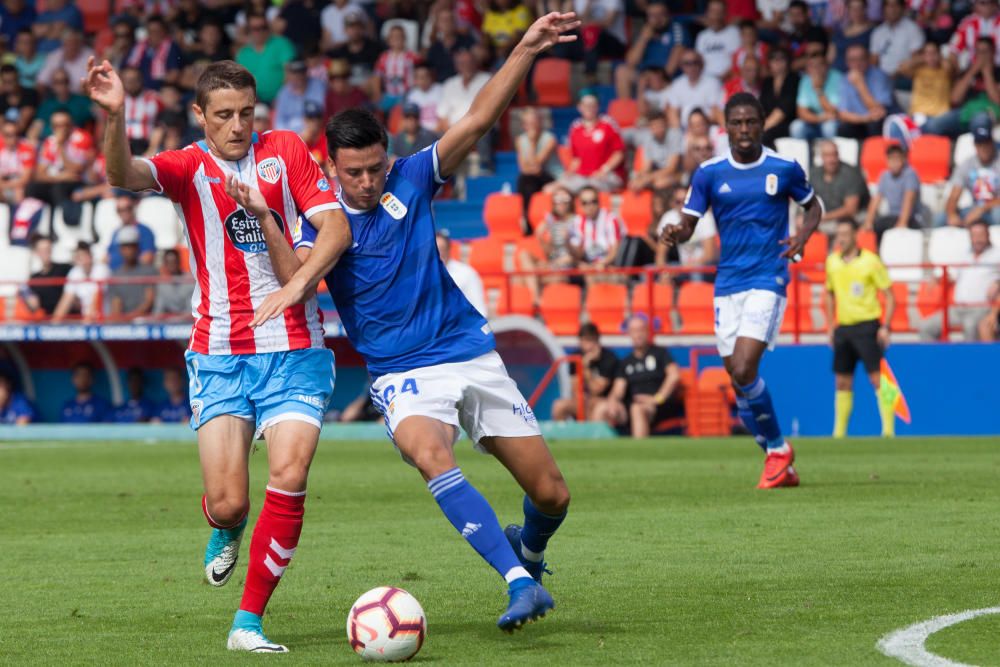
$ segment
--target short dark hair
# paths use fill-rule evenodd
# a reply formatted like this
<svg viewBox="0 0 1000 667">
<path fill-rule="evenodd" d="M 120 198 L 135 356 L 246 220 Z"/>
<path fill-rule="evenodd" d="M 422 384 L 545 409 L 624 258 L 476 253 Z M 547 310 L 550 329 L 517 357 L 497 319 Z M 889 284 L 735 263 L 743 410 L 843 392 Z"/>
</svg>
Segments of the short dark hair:
<svg viewBox="0 0 1000 667">
<path fill-rule="evenodd" d="M 646 117 L 647 123 L 651 122 L 655 120 L 666 120 L 666 115 L 661 109 L 655 108 L 647 113 Z"/>
<path fill-rule="evenodd" d="M 578 337 L 582 339 L 586 338 L 587 339 L 599 340 L 600 334 L 598 327 L 593 322 L 587 322 L 580 326 Z"/>
<path fill-rule="evenodd" d="M 793 0 L 789 3 L 788 8 L 789 10 L 795 8 L 801 9 L 808 14 L 809 10 L 807 3 L 803 0 Z"/>
<path fill-rule="evenodd" d="M 41 242 L 46 241 L 53 242 L 53 238 L 49 235 L 42 234 L 37 232 L 32 234 L 29 238 L 29 246 L 33 249 Z"/>
<path fill-rule="evenodd" d="M 990 225 L 985 218 L 979 218 L 967 224 L 967 228 L 971 230 L 975 226 L 982 226 L 988 229 Z"/>
<path fill-rule="evenodd" d="M 92 374 L 96 372 L 96 368 L 91 362 L 87 361 L 79 361 L 71 366 L 71 373 L 75 373 L 77 370 L 84 369 L 90 371 Z"/>
<path fill-rule="evenodd" d="M 859 229 L 859 225 L 857 221 L 851 218 L 842 218 L 837 221 L 837 225 L 849 225 L 853 231 L 857 231 Z"/>
<path fill-rule="evenodd" d="M 388 137 L 385 128 L 371 112 L 365 109 L 355 108 L 342 111 L 329 120 L 326 129 L 328 151 L 331 158 L 335 160 L 336 152 L 340 148 L 363 149 L 378 144 L 387 150 L 388 144 Z"/>
<path fill-rule="evenodd" d="M 983 43 L 988 44 L 991 49 L 996 49 L 996 43 L 993 38 L 989 36 L 984 35 L 976 38 L 976 44 Z"/>
<path fill-rule="evenodd" d="M 6 64 L 0 65 L 0 75 L 13 73 L 13 74 L 17 75 L 20 73 L 15 65 L 8 63 Z"/>
<path fill-rule="evenodd" d="M 747 92 L 738 92 L 731 97 L 725 106 L 724 113 L 725 120 L 728 122 L 731 111 L 738 107 L 748 106 L 754 109 L 763 123 L 765 116 L 763 108 L 758 98 L 752 94 Z"/>
<path fill-rule="evenodd" d="M 757 25 L 753 20 L 749 19 L 744 19 L 739 22 L 738 26 L 740 30 L 747 28 L 751 28 L 757 31 Z"/>
<path fill-rule="evenodd" d="M 196 84 L 195 97 L 195 103 L 204 111 L 206 107 L 210 93 L 220 89 L 240 90 L 248 88 L 252 90 L 256 100 L 256 83 L 255 79 L 248 69 L 232 60 L 221 60 L 209 64 L 201 74 Z"/>
<path fill-rule="evenodd" d="M 897 143 L 892 143 L 887 146 L 886 153 L 887 157 L 896 154 L 898 154 L 904 157 L 906 156 L 906 151 L 903 146 Z"/>
<path fill-rule="evenodd" d="M 89 253 L 87 254 L 92 254 L 91 248 L 91 244 L 85 241 L 80 240 L 77 244 L 75 250 L 78 251 L 83 251 Z"/>
<path fill-rule="evenodd" d="M 159 24 L 162 28 L 167 29 L 167 22 L 164 17 L 158 14 L 154 14 L 145 19 L 145 22 L 147 29 L 150 24 Z"/>
</svg>

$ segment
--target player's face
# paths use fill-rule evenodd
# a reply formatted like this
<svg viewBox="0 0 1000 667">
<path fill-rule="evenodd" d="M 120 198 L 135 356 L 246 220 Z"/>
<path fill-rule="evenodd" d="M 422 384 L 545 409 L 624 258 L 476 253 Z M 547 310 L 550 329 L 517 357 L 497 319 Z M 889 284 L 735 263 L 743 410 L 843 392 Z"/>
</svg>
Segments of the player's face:
<svg viewBox="0 0 1000 667">
<path fill-rule="evenodd" d="M 747 105 L 745 106 L 738 106 L 730 110 L 726 123 L 730 144 L 737 154 L 754 155 L 760 151 L 763 128 L 761 116 L 754 107 Z"/>
<path fill-rule="evenodd" d="M 339 148 L 331 161 L 336 176 L 342 188 L 345 200 L 353 209 L 368 210 L 374 208 L 383 192 L 389 162 L 385 148 L 379 143 L 362 149 Z"/>
<path fill-rule="evenodd" d="M 220 89 L 210 92 L 204 110 L 196 104 L 192 106 L 199 124 L 204 129 L 206 142 L 212 152 L 222 159 L 229 161 L 240 160 L 248 154 L 253 131 L 253 119 L 256 100 L 252 89 Z"/>
</svg>

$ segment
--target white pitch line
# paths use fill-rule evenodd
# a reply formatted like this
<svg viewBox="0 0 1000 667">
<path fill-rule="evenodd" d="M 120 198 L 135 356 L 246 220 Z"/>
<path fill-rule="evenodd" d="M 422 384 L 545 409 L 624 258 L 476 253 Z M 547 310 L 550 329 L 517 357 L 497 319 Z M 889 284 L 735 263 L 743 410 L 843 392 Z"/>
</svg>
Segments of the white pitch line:
<svg viewBox="0 0 1000 667">
<path fill-rule="evenodd" d="M 878 650 L 889 657 L 897 659 L 906 664 L 915 667 L 974 667 L 964 663 L 956 662 L 930 652 L 925 647 L 925 643 L 929 636 L 945 628 L 982 616 L 1000 613 L 1000 606 L 964 611 L 953 614 L 938 616 L 892 632 L 880 639 L 877 645 Z"/>
</svg>

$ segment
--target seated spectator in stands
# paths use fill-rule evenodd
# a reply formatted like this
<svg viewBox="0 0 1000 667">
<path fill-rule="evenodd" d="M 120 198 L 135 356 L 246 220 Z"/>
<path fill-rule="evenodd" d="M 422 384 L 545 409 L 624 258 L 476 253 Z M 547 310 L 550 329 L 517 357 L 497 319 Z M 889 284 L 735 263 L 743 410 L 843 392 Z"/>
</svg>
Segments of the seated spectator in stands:
<svg viewBox="0 0 1000 667">
<path fill-rule="evenodd" d="M 653 344 L 647 317 L 635 315 L 629 319 L 627 329 L 632 345 L 631 351 L 619 363 L 616 375 L 608 400 L 596 411 L 595 418 L 603 420 L 615 427 L 628 427 L 634 439 L 648 437 L 652 427 L 667 419 L 683 417 L 684 409 L 680 394 L 680 369 L 667 349 Z"/>
<path fill-rule="evenodd" d="M 71 379 L 76 395 L 63 404 L 60 417 L 61 423 L 97 423 L 109 421 L 113 415 L 112 408 L 109 402 L 101 396 L 95 393 L 93 388 L 95 368 L 89 363 L 83 362 L 75 364 L 71 373 Z"/>
<path fill-rule="evenodd" d="M 299 135 L 305 143 L 310 153 L 320 166 L 326 174 L 328 167 L 328 147 L 325 134 L 325 124 L 326 118 L 322 104 L 318 104 L 309 100 L 304 106 L 304 126 Z"/>
<path fill-rule="evenodd" d="M 0 201 L 14 208 L 23 200 L 26 188 L 35 166 L 35 148 L 33 144 L 20 136 L 18 129 L 18 124 L 14 119 L 9 120 L 5 119 L 0 126 L 2 142 L 0 146 Z"/>
<path fill-rule="evenodd" d="M 805 70 L 806 74 L 800 80 L 796 101 L 796 119 L 791 122 L 790 131 L 792 137 L 810 141 L 821 137 L 830 139 L 836 136 L 838 128 L 838 116 L 844 77 L 839 71 L 830 69 L 822 49 L 811 44 L 807 55 L 808 61 Z"/>
<path fill-rule="evenodd" d="M 702 109 L 714 123 L 722 125 L 723 88 L 721 82 L 714 77 L 704 73 L 703 58 L 695 51 L 687 49 L 681 59 L 682 74 L 671 83 L 667 96 L 668 102 L 667 114 L 671 128 L 687 128 L 688 117 L 693 109 L 698 108 Z"/>
<path fill-rule="evenodd" d="M 887 168 L 879 178 L 877 193 L 871 198 L 863 228 L 875 231 L 878 245 L 880 244 L 883 233 L 892 227 L 911 228 L 919 228 L 921 220 L 920 209 L 920 181 L 914 169 L 908 164 L 905 150 L 899 144 L 892 144 L 886 149 Z M 879 208 L 884 200 L 888 205 L 888 215 L 878 215 Z"/>
<path fill-rule="evenodd" d="M 420 123 L 420 108 L 415 104 L 408 103 L 403 106 L 402 117 L 400 123 L 400 131 L 390 138 L 389 154 L 395 158 L 408 157 L 433 144 L 438 138 L 437 134 L 422 127 Z"/>
<path fill-rule="evenodd" d="M 145 20 L 147 38 L 134 46 L 126 61 L 128 65 L 139 68 L 142 74 L 145 87 L 155 91 L 160 89 L 164 83 L 178 83 L 183 65 L 181 50 L 175 42 L 170 38 L 167 25 L 162 17 L 154 15 Z"/>
<path fill-rule="evenodd" d="M 437 104 L 441 96 L 441 85 L 434 80 L 434 73 L 427 64 L 417 64 L 414 70 L 414 85 L 406 94 L 405 101 L 409 104 L 416 104 L 420 109 L 420 125 L 429 131 L 436 132 L 438 125 Z"/>
<path fill-rule="evenodd" d="M 579 191 L 578 198 L 582 214 L 577 216 L 571 231 L 570 245 L 580 268 L 602 271 L 614 265 L 617 258 L 619 247 L 627 234 L 626 227 L 619 217 L 601 206 L 598 191 L 590 185 Z M 588 282 L 600 280 L 601 276 L 587 275 Z"/>
<path fill-rule="evenodd" d="M 436 241 L 440 258 L 455 283 L 469 302 L 486 318 L 487 312 L 483 283 L 477 271 L 471 266 L 451 257 L 451 238 L 444 230 L 436 233 Z"/>
<path fill-rule="evenodd" d="M 0 374 L 0 425 L 25 425 L 35 421 L 37 415 L 32 405 L 23 394 L 15 391 L 13 380 L 5 374 Z"/>
<path fill-rule="evenodd" d="M 191 418 L 191 411 L 187 391 L 187 384 L 184 377 L 184 372 L 177 368 L 168 368 L 163 370 L 163 388 L 167 398 L 161 405 L 150 421 L 157 423 L 185 423 Z"/>
<path fill-rule="evenodd" d="M 846 0 L 846 15 L 842 23 L 834 28 L 827 54 L 827 59 L 833 69 L 845 73 L 849 68 L 847 61 L 847 52 L 850 47 L 857 45 L 863 45 L 867 50 L 875 26 L 869 19 L 867 15 L 868 3 L 864 0 Z"/>
<path fill-rule="evenodd" d="M 905 0 L 883 0 L 882 5 L 884 21 L 874 29 L 871 36 L 870 47 L 878 66 L 886 75 L 892 77 L 902 74 L 900 67 L 912 58 L 925 44 L 924 32 L 916 22 L 905 14 L 906 8 Z"/>
<path fill-rule="evenodd" d="M 166 110 L 160 113 L 150 137 L 150 141 L 145 156 L 150 157 L 162 151 L 182 149 L 193 142 L 189 136 L 190 128 L 187 121 L 187 113 Z M 254 131 L 259 133 L 270 129 L 269 124 L 263 129 L 257 130 L 257 117 L 255 108 Z"/>
<path fill-rule="evenodd" d="M 732 57 L 732 71 L 736 72 L 748 57 L 754 57 L 762 67 L 766 61 L 771 47 L 760 39 L 757 24 L 752 20 L 742 20 L 739 24 L 740 46 L 734 53 Z"/>
<path fill-rule="evenodd" d="M 673 75 L 677 71 L 684 48 L 689 45 L 689 39 L 683 24 L 671 20 L 669 7 L 665 2 L 654 1 L 646 4 L 646 19 L 638 36 L 631 44 L 625 56 L 625 62 L 618 65 L 615 70 L 615 83 L 617 98 L 624 99 L 633 97 L 632 91 L 639 78 L 639 73 L 654 70 L 663 72 L 667 75 Z"/>
<path fill-rule="evenodd" d="M 136 43 L 135 30 L 131 22 L 124 18 L 117 18 L 111 22 L 112 41 L 103 53 L 96 54 L 99 58 L 108 60 L 118 72 L 127 64 L 127 60 Z"/>
<path fill-rule="evenodd" d="M 51 315 L 55 312 L 63 293 L 63 284 L 48 284 L 48 281 L 54 281 L 67 277 L 72 267 L 65 264 L 54 263 L 52 257 L 52 240 L 49 236 L 34 235 L 31 240 L 31 247 L 33 254 L 33 264 L 39 268 L 30 277 L 31 281 L 42 280 L 47 284 L 31 284 L 24 295 L 27 307 L 34 313 L 41 312 L 47 315 Z"/>
<path fill-rule="evenodd" d="M 542 251 L 542 257 L 537 257 L 526 251 L 522 251 L 518 257 L 518 261 L 525 271 L 562 270 L 576 268 L 577 258 L 573 243 L 574 228 L 579 217 L 574 210 L 574 195 L 566 188 L 557 188 L 552 195 L 552 209 L 534 231 Z M 541 286 L 550 282 L 563 282 L 566 278 L 556 275 L 525 275 L 525 280 L 533 295 L 533 303 L 537 306 L 540 302 Z"/>
<path fill-rule="evenodd" d="M 987 115 L 980 115 L 971 122 L 976 155 L 955 166 L 949 183 L 951 188 L 945 207 L 944 215 L 937 218 L 936 223 L 939 227 L 945 223 L 955 226 L 967 226 L 976 220 L 983 220 L 989 224 L 1000 224 L 1000 154 L 994 141 L 992 131 L 992 124 Z M 973 204 L 971 208 L 959 210 L 958 203 L 963 190 L 968 190 L 972 196 Z"/>
<path fill-rule="evenodd" d="M 728 101 L 730 97 L 740 92 L 747 92 L 759 98 L 761 91 L 761 70 L 760 61 L 754 56 L 749 56 L 743 59 L 742 64 L 734 68 L 733 74 L 726 82 L 724 86 L 724 100 Z"/>
<path fill-rule="evenodd" d="M 111 274 L 106 264 L 94 263 L 89 244 L 81 241 L 74 252 L 73 267 L 67 275 L 67 280 L 61 297 L 53 313 L 52 319 L 53 323 L 59 323 L 72 313 L 79 313 L 86 324 L 101 317 L 100 306 L 100 293 L 103 287 L 99 283 L 107 280 Z"/>
<path fill-rule="evenodd" d="M 996 48 L 992 39 L 987 36 L 975 41 L 975 58 L 971 64 L 952 85 L 950 101 L 953 109 L 927 122 L 922 129 L 927 132 L 956 138 L 964 129 L 971 128 L 971 122 L 975 117 L 985 114 L 1000 118 L 1000 66 L 995 65 Z"/>
<path fill-rule="evenodd" d="M 952 269 L 950 274 L 954 280 L 953 304 L 948 310 L 949 324 L 961 327 L 966 341 L 977 340 L 980 323 L 992 310 L 993 303 L 1000 295 L 1000 249 L 991 244 L 988 224 L 980 218 L 969 225 L 970 245 L 968 255 L 958 261 L 964 267 Z M 942 314 L 938 312 L 924 319 L 918 326 L 921 340 L 934 340 L 940 337 L 943 324 Z"/>
<path fill-rule="evenodd" d="M 80 31 L 72 28 L 66 28 L 63 33 L 60 47 L 47 55 L 45 63 L 37 78 L 37 82 L 40 87 L 52 88 L 54 75 L 60 71 L 68 72 L 70 92 L 80 93 L 82 89 L 81 79 L 86 76 L 88 59 L 94 55 L 93 50 L 85 45 L 83 35 Z"/>
<path fill-rule="evenodd" d="M 195 44 L 183 50 L 183 67 L 179 84 L 188 89 L 194 89 L 198 79 L 210 62 L 231 58 L 231 51 L 229 41 L 222 25 L 215 19 L 205 20 L 199 27 Z"/>
<path fill-rule="evenodd" d="M 869 200 L 869 193 L 866 181 L 858 168 L 841 162 L 836 144 L 832 141 L 826 140 L 817 144 L 822 166 L 811 166 L 810 171 L 810 181 L 816 193 L 824 204 L 824 212 L 821 221 L 834 223 L 843 220 L 857 221 L 857 216 L 867 208 Z M 824 229 L 832 225 L 823 225 Z"/>
<path fill-rule="evenodd" d="M 131 368 L 127 374 L 127 385 L 129 398 L 122 404 L 114 408 L 112 420 L 116 423 L 145 423 L 150 421 L 157 412 L 157 408 L 149 399 L 145 398 L 145 377 L 143 371 L 139 368 Z"/>
<path fill-rule="evenodd" d="M 569 144 L 572 156 L 571 162 L 560 178 L 546 186 L 545 190 L 551 192 L 561 186 L 578 193 L 585 187 L 591 187 L 603 191 L 618 191 L 624 186 L 626 173 L 624 164 L 625 148 L 623 140 L 612 120 L 599 114 L 599 103 L 596 96 L 587 94 L 580 99 L 577 108 L 581 117 L 572 123 L 569 133 Z"/>
<path fill-rule="evenodd" d="M 707 135 L 703 136 L 694 136 L 688 135 L 685 140 L 685 148 L 681 163 L 681 168 L 679 176 L 681 184 L 687 185 L 691 176 L 700 164 L 705 161 L 712 158 L 715 152 L 711 139 Z"/>
<path fill-rule="evenodd" d="M 294 45 L 283 36 L 274 34 L 265 15 L 258 13 L 248 15 L 247 24 L 251 40 L 237 52 L 235 60 L 249 70 L 255 76 L 257 87 L 257 99 L 268 104 L 272 103 L 284 81 L 286 64 L 295 59 L 296 53 Z"/>
<path fill-rule="evenodd" d="M 983 37 L 989 37 L 997 34 L 997 27 L 1000 22 L 1000 4 L 995 0 L 979 0 L 971 3 L 972 13 L 964 17 L 958 25 L 951 37 L 948 50 L 955 70 L 963 69 L 975 60 L 978 55 L 978 50 L 977 40 Z M 953 5 L 957 3 L 947 3 Z"/>
<path fill-rule="evenodd" d="M 253 131 L 259 134 L 268 131 L 272 129 L 271 116 L 271 110 L 268 104 L 261 102 L 257 102 L 254 108 Z"/>
<path fill-rule="evenodd" d="M 132 195 L 119 195 L 116 199 L 116 211 L 121 223 L 120 227 L 115 230 L 109 243 L 107 260 L 110 270 L 115 271 L 121 268 L 123 261 L 120 249 L 122 234 L 126 230 L 134 228 L 138 233 L 139 263 L 145 265 L 151 265 L 155 262 L 156 254 L 155 235 L 150 227 L 140 222 L 136 215 L 137 199 Z M 129 232 L 125 232 L 128 239 L 133 235 Z"/>
<path fill-rule="evenodd" d="M 283 129 L 298 133 L 303 129 L 304 123 L 305 106 L 307 102 L 312 102 L 321 107 L 325 103 L 326 89 L 325 82 L 307 77 L 307 64 L 301 60 L 295 60 L 287 64 L 285 82 L 279 90 L 273 104 L 274 112 L 273 129 Z"/>
<path fill-rule="evenodd" d="M 152 265 L 140 263 L 140 232 L 134 224 L 120 228 L 116 234 L 117 247 L 122 261 L 121 265 L 112 272 L 112 278 L 116 280 L 110 284 L 107 291 L 107 296 L 110 303 L 109 316 L 114 319 L 129 320 L 149 315 L 152 311 L 155 299 L 155 283 L 151 278 L 157 275 L 157 271 Z"/>
<path fill-rule="evenodd" d="M 471 49 L 475 43 L 475 39 L 469 35 L 459 31 L 453 9 L 446 6 L 434 14 L 431 33 L 433 37 L 426 51 L 425 61 L 435 74 L 438 81 L 444 81 L 456 75 L 457 71 L 454 64 L 454 58 L 457 52 Z"/>
<path fill-rule="evenodd" d="M 153 315 L 159 317 L 190 316 L 192 309 L 192 297 L 194 289 L 194 285 L 187 272 L 181 269 L 179 252 L 174 249 L 169 249 L 164 252 L 159 274 L 162 280 L 156 284 Z"/>
<path fill-rule="evenodd" d="M 321 21 L 322 3 L 308 0 L 281 3 L 278 14 L 272 21 L 275 25 L 276 31 L 293 41 L 301 45 L 302 56 L 309 62 L 318 58 L 323 58 L 322 41 L 323 30 Z M 323 79 L 326 75 L 325 65 L 325 58 L 321 68 Z M 317 70 L 316 74 L 310 74 L 318 77 L 321 71 Z"/>
<path fill-rule="evenodd" d="M 367 94 L 371 96 L 371 80 L 374 66 L 382 51 L 380 44 L 367 36 L 368 23 L 361 13 L 353 12 L 346 17 L 347 42 L 327 53 L 331 58 L 346 60 L 350 66 L 350 82 L 355 85 L 364 87 Z"/>
<path fill-rule="evenodd" d="M 58 111 L 52 115 L 50 122 L 53 133 L 42 142 L 31 181 L 25 195 L 44 201 L 53 207 L 62 206 L 65 224 L 72 226 L 79 225 L 81 211 L 78 205 L 74 206 L 71 197 L 73 191 L 83 185 L 85 173 L 94 160 L 94 144 L 91 135 L 82 129 L 73 127 L 71 115 L 64 111 Z"/>
<path fill-rule="evenodd" d="M 244 0 L 243 3 L 232 3 L 244 5 L 237 10 L 232 18 L 231 24 L 235 31 L 234 39 L 240 44 L 244 44 L 249 41 L 248 18 L 254 14 L 261 14 L 267 19 L 274 34 L 282 34 L 282 28 L 276 20 L 280 12 L 280 7 L 266 0 Z M 296 41 L 290 37 L 290 41 Z"/>
<path fill-rule="evenodd" d="M 39 48 L 44 52 L 50 52 L 58 49 L 60 40 L 68 28 L 82 34 L 84 27 L 83 17 L 80 9 L 68 0 L 46 0 L 45 9 L 39 12 L 32 26 L 39 41 Z"/>
<path fill-rule="evenodd" d="M 910 105 L 910 115 L 920 124 L 922 133 L 933 134 L 941 134 L 953 121 L 948 117 L 951 111 L 951 96 L 953 72 L 950 62 L 942 57 L 939 45 L 933 42 L 927 42 L 913 57 L 899 65 L 898 72 L 901 76 L 912 78 L 912 93 Z"/>
<path fill-rule="evenodd" d="M 331 117 L 342 111 L 347 109 L 366 106 L 368 102 L 368 97 L 362 90 L 350 83 L 350 66 L 346 60 L 337 59 L 330 61 L 329 72 L 329 81 L 325 99 L 325 108 L 327 116 Z M 435 113 L 435 123 L 437 118 Z"/>
<path fill-rule="evenodd" d="M 788 5 L 785 15 L 788 32 L 783 36 L 792 57 L 792 68 L 796 71 L 803 71 L 807 66 L 811 53 L 814 49 L 820 51 L 825 63 L 829 40 L 827 33 L 822 27 L 813 23 L 808 4 L 803 0 L 793 0 Z"/>
<path fill-rule="evenodd" d="M 727 9 L 725 0 L 708 0 L 706 7 L 704 21 L 705 26 L 695 39 L 694 50 L 700 54 L 704 62 L 704 70 L 706 74 L 715 77 L 719 84 L 728 78 L 732 65 L 733 54 L 741 47 L 740 31 L 738 27 L 727 22 Z"/>
<path fill-rule="evenodd" d="M 0 36 L 9 44 L 15 42 L 18 34 L 25 30 L 31 32 L 37 43 L 37 37 L 32 30 L 36 23 L 35 3 L 24 0 L 4 0 L 0 5 Z"/>
<path fill-rule="evenodd" d="M 458 73 L 444 82 L 437 110 L 439 121 L 438 131 L 442 135 L 452 126 L 463 118 L 468 112 L 475 97 L 490 79 L 490 75 L 479 70 L 479 66 L 470 50 L 461 50 L 455 53 L 454 60 L 455 68 Z M 482 170 L 492 171 L 494 158 L 492 144 L 494 134 L 491 130 L 476 143 L 476 150 Z"/>
<path fill-rule="evenodd" d="M 600 344 L 600 332 L 594 324 L 589 322 L 581 325 L 578 336 L 582 364 L 584 395 L 584 419 L 588 421 L 597 420 L 596 414 L 608 396 L 617 373 L 619 361 L 615 353 Z M 554 401 L 552 407 L 552 419 L 556 421 L 566 421 L 577 418 L 576 383 L 572 383 L 573 393 L 567 398 L 560 398 Z M 571 366 L 571 372 L 577 372 L 576 366 Z"/>
<path fill-rule="evenodd" d="M 881 136 L 883 122 L 886 116 L 894 111 L 895 105 L 892 82 L 882 70 L 871 64 L 870 56 L 867 46 L 860 44 L 853 44 L 847 48 L 846 58 L 848 69 L 841 83 L 840 101 L 838 105 L 839 113 L 838 135 L 861 140 L 871 136 Z"/>
<path fill-rule="evenodd" d="M 728 136 L 722 126 L 713 126 L 710 119 L 700 108 L 696 108 L 690 113 L 687 129 L 683 135 L 681 144 L 686 150 L 691 144 L 699 142 L 703 138 L 709 142 L 711 151 L 708 157 L 724 155 L 728 152 Z M 695 163 L 692 168 L 696 166 L 700 163 Z"/>
<path fill-rule="evenodd" d="M 599 59 L 621 60 L 625 54 L 626 33 L 625 28 L 625 0 L 573 0 L 573 9 L 582 23 L 580 30 L 585 71 L 589 76 L 596 73 Z"/>
<path fill-rule="evenodd" d="M 710 211 L 696 225 L 692 236 L 688 241 L 676 246 L 680 265 L 686 267 L 705 267 L 717 264 L 719 257 L 718 235 L 714 219 Z M 676 186 L 668 190 L 669 209 L 658 220 L 653 221 L 656 226 L 653 238 L 659 239 L 667 225 L 680 225 L 686 194 L 686 187 Z M 668 265 L 668 249 L 664 244 L 659 243 L 655 244 L 655 267 L 664 267 Z M 681 276 L 684 280 L 699 281 L 712 281 L 712 275 L 696 272 Z M 669 281 L 669 276 L 664 275 Z"/>
<path fill-rule="evenodd" d="M 45 55 L 37 50 L 37 41 L 29 28 L 23 28 L 17 32 L 13 50 L 16 56 L 13 63 L 18 73 L 21 86 L 30 89 L 34 89 L 37 82 L 37 77 L 45 65 Z"/>
<path fill-rule="evenodd" d="M 41 102 L 35 115 L 35 119 L 28 132 L 28 138 L 33 141 L 38 141 L 49 137 L 52 133 L 51 122 L 52 116 L 59 112 L 68 112 L 75 127 L 84 127 L 93 121 L 92 104 L 87 97 L 70 91 L 69 84 L 69 76 L 64 69 L 54 72 L 51 81 L 51 91 Z"/>
<path fill-rule="evenodd" d="M 784 48 L 773 48 L 767 55 L 767 75 L 762 84 L 760 98 L 765 114 L 763 142 L 773 149 L 775 139 L 789 136 L 791 123 L 796 117 L 796 103 L 800 78 L 798 73 L 790 69 L 789 53 Z"/>
<path fill-rule="evenodd" d="M 644 116 L 655 111 L 664 112 L 668 109 L 670 100 L 670 82 L 664 67 L 651 67 L 645 69 L 639 74 L 637 88 L 636 98 L 638 102 L 639 115 Z"/>
<path fill-rule="evenodd" d="M 516 188 L 523 198 L 526 216 L 531 197 L 549 183 L 561 175 L 563 170 L 558 154 L 558 143 L 554 134 L 542 128 L 542 120 L 536 108 L 525 107 L 520 116 L 523 132 L 516 137 L 515 144 L 519 172 Z"/>
<path fill-rule="evenodd" d="M 662 189 L 675 184 L 682 153 L 679 138 L 669 133 L 665 114 L 661 112 L 653 112 L 647 116 L 646 127 L 636 133 L 635 143 L 637 151 L 641 151 L 641 159 L 629 182 L 629 190 L 638 191 L 649 188 Z"/>
<path fill-rule="evenodd" d="M 320 15 L 320 21 L 322 28 L 322 48 L 327 51 L 340 47 L 348 41 L 347 30 L 347 16 L 360 17 L 364 16 L 364 9 L 354 0 L 334 0 L 323 9 Z"/>
<path fill-rule="evenodd" d="M 36 91 L 25 87 L 21 84 L 19 75 L 15 66 L 10 64 L 0 65 L 0 116 L 9 117 L 16 121 L 18 135 L 25 133 L 32 122 L 39 106 L 39 97 Z"/>
<path fill-rule="evenodd" d="M 144 88 L 142 71 L 137 67 L 129 65 L 119 71 L 125 93 L 125 103 L 124 114 L 126 135 L 132 155 L 143 155 L 148 148 L 151 136 L 163 106 L 158 95 L 151 90 Z"/>
<path fill-rule="evenodd" d="M 375 64 L 374 71 L 375 80 L 372 85 L 373 94 L 379 95 L 379 108 L 386 112 L 390 111 L 396 105 L 402 103 L 408 90 L 413 86 L 415 65 L 418 59 L 417 54 L 406 49 L 406 34 L 403 28 L 399 25 L 391 27 L 386 38 L 387 49 L 379 57 Z"/>
<path fill-rule="evenodd" d="M 513 0 L 493 0 L 484 15 L 481 27 L 482 34 L 492 48 L 496 58 L 506 59 L 512 48 L 516 45 L 533 21 L 532 13 L 523 3 Z"/>
</svg>

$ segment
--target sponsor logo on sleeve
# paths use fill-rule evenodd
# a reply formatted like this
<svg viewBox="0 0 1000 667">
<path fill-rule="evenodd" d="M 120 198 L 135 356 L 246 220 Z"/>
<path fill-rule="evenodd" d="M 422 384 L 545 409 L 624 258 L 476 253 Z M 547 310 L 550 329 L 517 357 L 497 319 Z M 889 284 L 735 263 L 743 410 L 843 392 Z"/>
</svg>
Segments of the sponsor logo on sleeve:
<svg viewBox="0 0 1000 667">
<path fill-rule="evenodd" d="M 319 178 L 316 184 L 317 189 L 324 192 L 328 191 L 330 188 L 330 184 L 326 178 Z"/>
</svg>

